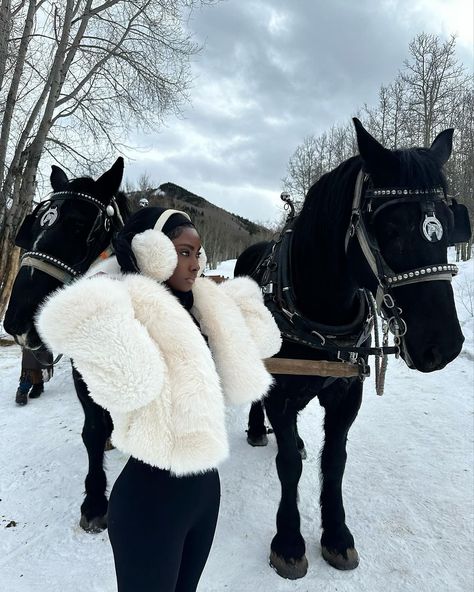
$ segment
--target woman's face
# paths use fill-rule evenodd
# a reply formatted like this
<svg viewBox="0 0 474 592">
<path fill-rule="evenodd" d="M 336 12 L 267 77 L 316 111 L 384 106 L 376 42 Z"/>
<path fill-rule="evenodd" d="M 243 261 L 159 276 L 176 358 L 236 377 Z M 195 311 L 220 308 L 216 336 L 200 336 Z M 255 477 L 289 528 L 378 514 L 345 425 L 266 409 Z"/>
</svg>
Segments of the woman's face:
<svg viewBox="0 0 474 592">
<path fill-rule="evenodd" d="M 172 276 L 167 280 L 167 284 L 173 289 L 182 292 L 186 292 L 191 290 L 198 275 L 200 267 L 199 258 L 201 247 L 200 237 L 195 228 L 191 227 L 184 227 L 181 233 L 172 240 L 178 256 L 178 263 Z"/>
</svg>

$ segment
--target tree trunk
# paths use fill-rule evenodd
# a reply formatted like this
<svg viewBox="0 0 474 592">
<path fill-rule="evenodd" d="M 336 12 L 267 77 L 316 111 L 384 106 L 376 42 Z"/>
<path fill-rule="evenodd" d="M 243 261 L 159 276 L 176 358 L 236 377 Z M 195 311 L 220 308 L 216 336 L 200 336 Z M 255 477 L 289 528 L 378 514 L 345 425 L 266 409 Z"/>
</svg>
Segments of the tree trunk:
<svg viewBox="0 0 474 592">
<path fill-rule="evenodd" d="M 6 257 L 2 257 L 2 263 L 4 263 L 0 272 L 2 279 L 0 286 L 0 319 L 3 319 L 9 300 L 12 287 L 19 268 L 20 250 L 19 248 L 13 245 L 4 236 L 0 246 L 1 253 L 6 253 Z"/>
</svg>

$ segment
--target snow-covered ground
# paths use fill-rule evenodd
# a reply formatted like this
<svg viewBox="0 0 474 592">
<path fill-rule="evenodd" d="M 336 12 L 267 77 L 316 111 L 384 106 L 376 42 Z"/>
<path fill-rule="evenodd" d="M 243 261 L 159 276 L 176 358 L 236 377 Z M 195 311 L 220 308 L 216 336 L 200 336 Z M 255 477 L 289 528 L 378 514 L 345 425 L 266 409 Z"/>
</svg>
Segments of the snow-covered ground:
<svg viewBox="0 0 474 592">
<path fill-rule="evenodd" d="M 468 300 L 474 289 L 472 262 L 461 264 L 461 274 L 453 280 L 458 296 L 458 310 L 466 340 L 461 356 L 441 372 L 425 375 L 408 370 L 401 361 L 390 361 L 384 397 L 376 397 L 372 379 L 366 382 L 364 401 L 358 418 L 349 435 L 348 458 L 344 486 L 347 521 L 355 537 L 361 561 L 357 570 L 341 573 L 328 566 L 320 556 L 319 481 L 318 455 L 322 436 L 322 411 L 315 399 L 300 416 L 299 424 L 308 452 L 300 485 L 300 510 L 310 566 L 306 577 L 297 581 L 282 580 L 268 565 L 269 544 L 273 535 L 279 492 L 274 460 L 276 445 L 272 436 L 268 448 L 251 449 L 245 442 L 246 409 L 230 409 L 227 419 L 232 455 L 221 469 L 222 505 L 215 540 L 198 592 L 312 592 L 318 590 L 326 592 L 467 592 L 474 589 L 474 505 L 473 456 L 474 418 L 473 397 L 474 321 Z M 106 534 L 86 535 L 78 526 L 87 456 L 81 440 L 82 411 L 74 392 L 68 360 L 61 360 L 43 396 L 20 409 L 13 404 L 21 360 L 18 346 L 0 347 L 1 420 L 0 521 L 0 592 L 112 592 L 116 590 L 112 556 Z M 109 481 L 112 485 L 127 457 L 116 449 L 106 453 Z M 226 264 L 213 273 L 231 274 L 232 264 Z"/>
</svg>

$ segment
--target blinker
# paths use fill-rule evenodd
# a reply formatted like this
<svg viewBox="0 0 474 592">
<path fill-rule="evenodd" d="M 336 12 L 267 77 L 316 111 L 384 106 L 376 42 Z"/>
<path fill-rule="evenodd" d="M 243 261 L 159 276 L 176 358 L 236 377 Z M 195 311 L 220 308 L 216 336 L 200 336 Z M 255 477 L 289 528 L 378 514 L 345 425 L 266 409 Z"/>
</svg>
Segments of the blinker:
<svg viewBox="0 0 474 592">
<path fill-rule="evenodd" d="M 33 242 L 32 232 L 32 228 L 36 217 L 34 213 L 27 215 L 24 219 L 16 235 L 15 240 L 15 245 L 23 249 L 29 250 Z"/>
<path fill-rule="evenodd" d="M 453 214 L 453 228 L 449 235 L 449 245 L 452 246 L 459 243 L 468 242 L 471 238 L 471 227 L 468 210 L 466 206 L 462 204 L 458 204 L 456 200 L 452 198 L 452 202 L 449 207 Z"/>
</svg>

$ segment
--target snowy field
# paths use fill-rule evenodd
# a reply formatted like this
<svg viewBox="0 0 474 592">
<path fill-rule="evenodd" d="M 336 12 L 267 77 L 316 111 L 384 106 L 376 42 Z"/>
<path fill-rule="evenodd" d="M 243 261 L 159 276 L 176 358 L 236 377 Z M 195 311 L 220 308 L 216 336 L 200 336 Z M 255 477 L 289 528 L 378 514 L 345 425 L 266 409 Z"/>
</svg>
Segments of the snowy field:
<svg viewBox="0 0 474 592">
<path fill-rule="evenodd" d="M 462 354 L 443 371 L 427 375 L 408 370 L 401 361 L 390 360 L 384 397 L 376 397 L 372 378 L 367 381 L 362 409 L 349 435 L 347 466 L 344 487 L 347 522 L 354 535 L 361 560 L 357 570 L 342 573 L 328 566 L 320 556 L 319 479 L 318 457 L 322 434 L 322 411 L 315 399 L 299 417 L 300 432 L 306 443 L 308 454 L 300 484 L 300 508 L 309 564 L 308 576 L 298 581 L 282 580 L 268 565 L 269 544 L 274 534 L 279 491 L 274 462 L 276 446 L 272 435 L 267 448 L 254 449 L 245 444 L 246 409 L 230 409 L 227 418 L 232 457 L 221 467 L 222 505 L 215 541 L 199 587 L 199 592 L 469 592 L 474 589 L 473 444 L 474 433 L 473 400 L 474 320 L 472 316 L 473 268 L 472 262 L 461 264 L 461 273 L 454 280 L 459 314 L 466 339 Z M 112 556 L 106 532 L 96 535 L 85 534 L 78 525 L 87 455 L 81 441 L 82 411 L 74 392 L 68 360 L 61 360 L 43 396 L 22 408 L 15 406 L 14 399 L 20 367 L 20 350 L 16 345 L 0 348 L 1 420 L 0 521 L 0 592 L 115 592 L 115 581 Z M 127 459 L 115 449 L 106 453 L 109 481 L 111 485 Z M 213 272 L 229 275 L 230 264 Z"/>
</svg>

